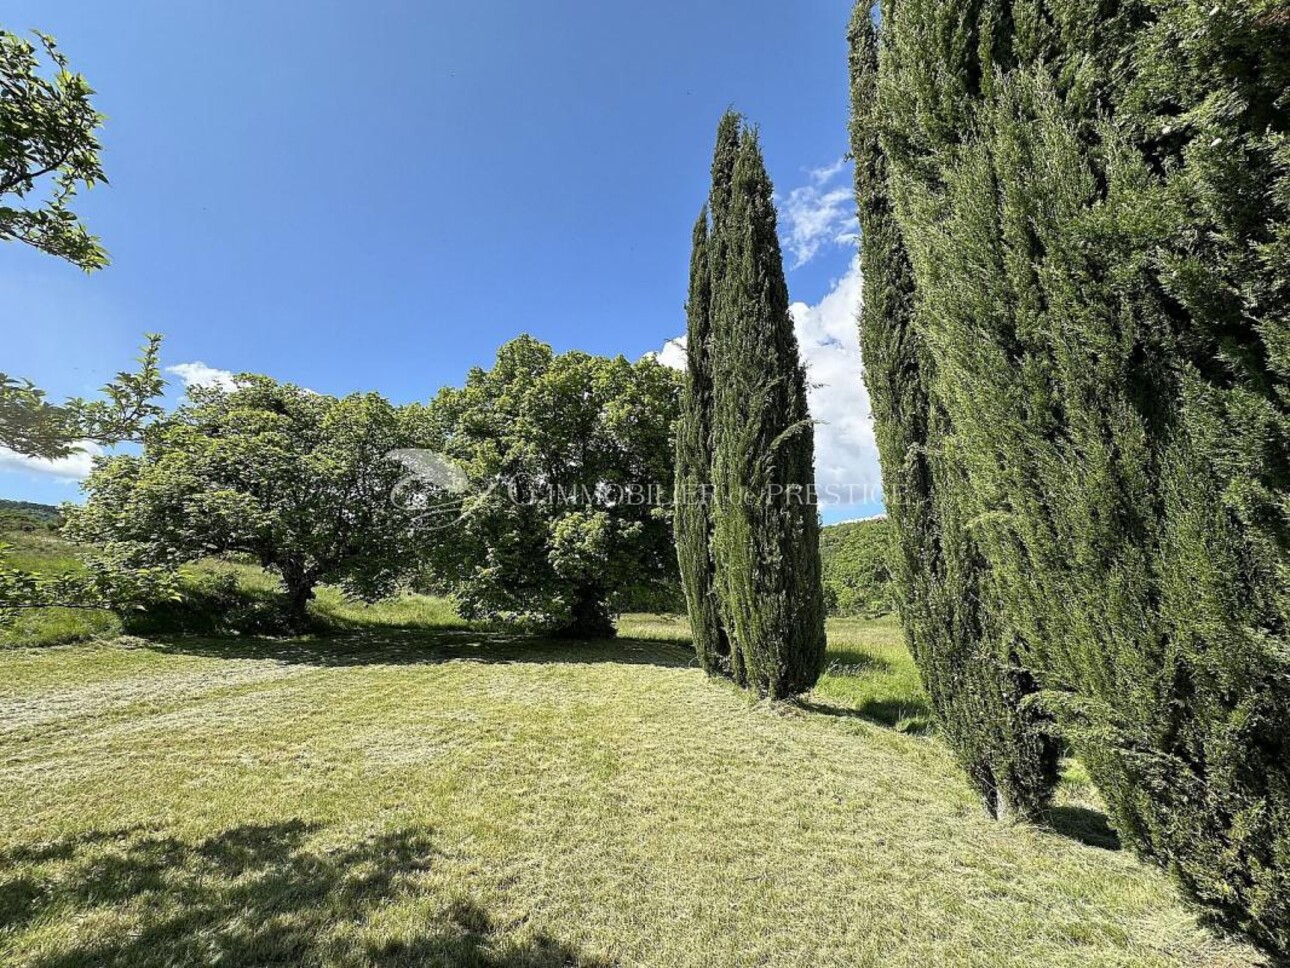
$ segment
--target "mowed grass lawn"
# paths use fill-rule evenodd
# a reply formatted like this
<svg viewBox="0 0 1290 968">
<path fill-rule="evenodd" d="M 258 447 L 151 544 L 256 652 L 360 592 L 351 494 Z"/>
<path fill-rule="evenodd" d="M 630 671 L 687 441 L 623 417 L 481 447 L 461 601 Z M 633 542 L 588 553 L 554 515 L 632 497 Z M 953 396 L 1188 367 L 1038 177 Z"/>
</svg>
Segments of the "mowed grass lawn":
<svg viewBox="0 0 1290 968">
<path fill-rule="evenodd" d="M 313 639 L 122 638 L 54 647 L 0 649 L 0 964 L 5 966 L 364 965 L 938 966 L 1253 965 L 1253 952 L 1202 932 L 1164 877 L 1116 847 L 1075 767 L 1050 831 L 989 823 L 929 722 L 914 670 L 892 621 L 832 623 L 830 673 L 800 706 L 760 704 L 695 669 L 681 620 L 628 615 L 621 640 L 607 644 L 558 643 L 455 627 L 448 610 L 423 600 L 353 620 L 351 632 Z"/>
</svg>

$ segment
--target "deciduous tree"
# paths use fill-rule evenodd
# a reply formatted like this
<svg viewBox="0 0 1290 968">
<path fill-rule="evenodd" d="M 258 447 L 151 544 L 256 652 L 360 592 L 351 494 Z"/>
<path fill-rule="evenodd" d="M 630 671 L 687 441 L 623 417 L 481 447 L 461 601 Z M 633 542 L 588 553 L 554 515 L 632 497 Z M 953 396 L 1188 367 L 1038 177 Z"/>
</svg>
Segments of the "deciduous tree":
<svg viewBox="0 0 1290 968">
<path fill-rule="evenodd" d="M 334 584 L 367 601 L 388 595 L 416 561 L 419 536 L 413 511 L 390 498 L 406 471 L 389 453 L 419 442 L 412 436 L 415 423 L 377 394 L 357 394 L 339 399 L 259 376 L 242 375 L 237 389 L 190 388 L 188 402 L 144 431 L 142 456 L 116 456 L 101 461 L 84 486 L 88 499 L 85 507 L 70 510 L 67 532 L 75 539 L 100 547 L 115 560 L 130 566 L 170 566 L 216 554 L 241 553 L 277 575 L 283 583 L 287 616 L 302 625 L 317 584 Z"/>
<path fill-rule="evenodd" d="M 523 621 L 575 637 L 613 636 L 614 614 L 634 601 L 675 591 L 677 558 L 671 540 L 669 515 L 679 380 L 674 372 L 650 359 L 634 363 L 573 352 L 558 355 L 537 340 L 524 335 L 501 347 L 492 370 L 473 369 L 462 388 L 444 388 L 424 412 L 434 447 L 459 462 L 470 489 L 454 506 L 433 554 L 433 571 L 449 584 L 467 616 Z"/>
<path fill-rule="evenodd" d="M 161 336 L 150 334 L 136 371 L 123 371 L 101 389 L 101 399 L 72 398 L 60 404 L 50 404 L 44 391 L 30 382 L 0 372 L 0 446 L 25 456 L 49 459 L 64 457 L 79 450 L 86 443 L 111 445 L 138 439 L 144 425 L 164 412 L 158 400 L 165 387 L 159 364 Z"/>
<path fill-rule="evenodd" d="M 36 33 L 38 45 L 0 28 L 0 240 L 22 242 L 90 271 L 107 265 L 107 256 L 96 237 L 90 235 L 70 207 L 79 187 L 88 188 L 107 180 L 100 165 L 97 133 L 104 119 L 91 104 L 92 89 L 82 75 L 74 73 L 52 37 Z M 42 75 L 39 52 L 43 52 L 54 68 L 52 78 Z"/>
</svg>

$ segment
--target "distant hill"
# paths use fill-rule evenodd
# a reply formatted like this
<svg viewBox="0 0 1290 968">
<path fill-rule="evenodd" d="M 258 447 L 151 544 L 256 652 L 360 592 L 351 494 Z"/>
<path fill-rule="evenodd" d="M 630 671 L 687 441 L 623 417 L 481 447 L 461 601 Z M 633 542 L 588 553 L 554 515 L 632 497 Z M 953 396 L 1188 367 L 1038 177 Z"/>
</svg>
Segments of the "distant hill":
<svg viewBox="0 0 1290 968">
<path fill-rule="evenodd" d="M 830 613 L 843 616 L 876 616 L 894 611 L 888 555 L 890 525 L 885 517 L 829 525 L 822 529 L 820 546 L 825 592 Z"/>
<path fill-rule="evenodd" d="M 62 515 L 58 507 L 31 502 L 0 499 L 0 531 L 22 530 L 26 531 L 39 530 L 52 530 L 62 525 Z"/>
</svg>

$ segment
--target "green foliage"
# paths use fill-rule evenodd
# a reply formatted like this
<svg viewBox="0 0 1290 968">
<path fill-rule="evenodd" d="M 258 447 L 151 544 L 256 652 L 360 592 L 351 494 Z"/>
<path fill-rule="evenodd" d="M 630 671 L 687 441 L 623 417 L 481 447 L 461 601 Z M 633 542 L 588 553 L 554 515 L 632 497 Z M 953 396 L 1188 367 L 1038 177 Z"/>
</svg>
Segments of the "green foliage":
<svg viewBox="0 0 1290 968">
<path fill-rule="evenodd" d="M 144 636 L 183 634 L 216 635 L 284 635 L 301 630 L 297 621 L 284 607 L 282 588 L 274 576 L 255 566 L 210 559 L 182 569 L 177 573 L 172 595 L 147 602 L 146 608 L 122 614 L 122 628 L 127 633 Z M 323 626 L 310 615 L 310 628 Z"/>
<path fill-rule="evenodd" d="M 948 5 L 930 0 L 903 0 L 886 10 L 876 96 L 880 149 L 891 166 L 892 198 L 916 279 L 918 333 L 934 362 L 933 392 L 952 421 L 953 443 L 943 460 L 962 485 L 951 496 L 985 563 L 981 599 L 1045 689 L 1043 699 L 1079 751 L 1127 842 L 1168 867 L 1211 916 L 1277 950 L 1290 950 L 1290 365 L 1290 110 L 1290 24 L 1279 2 L 1173 0 L 1092 4 L 1066 0 Z"/>
<path fill-rule="evenodd" d="M 122 567 L 105 556 L 95 556 L 88 568 L 80 550 L 55 534 L 62 520 L 58 508 L 25 502 L 3 502 L 19 510 L 0 509 L 0 641 L 54 643 L 81 640 L 121 631 L 113 612 L 137 610 L 151 603 L 166 600 L 174 595 L 174 578 L 166 569 Z"/>
<path fill-rule="evenodd" d="M 47 646 L 115 638 L 123 633 L 154 638 L 176 635 L 226 636 L 282 635 L 300 631 L 284 609 L 285 595 L 278 577 L 237 555 L 195 561 L 165 576 L 166 581 L 133 603 L 109 602 L 102 608 L 32 608 L 19 610 L 13 620 L 0 628 L 0 646 Z M 468 627 L 446 599 L 408 593 L 374 603 L 362 603 L 329 586 L 322 586 L 311 606 L 308 629 L 311 633 L 326 634 L 378 628 Z M 88 565 L 99 568 L 96 549 L 76 545 L 57 535 L 39 532 L 14 533 L 7 561 L 25 572 L 48 576 L 85 574 Z"/>
<path fill-rule="evenodd" d="M 137 439 L 147 421 L 160 417 L 164 409 L 156 402 L 166 387 L 159 364 L 161 337 L 151 333 L 134 372 L 122 371 L 101 389 L 102 399 L 90 400 L 72 398 L 59 405 L 48 403 L 45 392 L 29 381 L 16 379 L 0 372 L 0 446 L 23 455 L 47 459 L 65 457 L 79 450 L 84 441 L 108 445 Z"/>
<path fill-rule="evenodd" d="M 856 6 L 850 30 L 852 119 L 851 135 L 862 242 L 864 294 L 860 328 L 862 351 L 883 471 L 886 508 L 893 531 L 891 559 L 893 586 L 908 642 L 943 733 L 964 766 L 991 817 L 1037 819 L 1046 811 L 1057 780 L 1057 748 L 1045 717 L 1029 702 L 1036 685 L 1019 663 L 1014 639 L 989 608 L 988 564 L 981 555 L 962 500 L 971 486 L 952 460 L 960 451 L 957 429 L 938 390 L 936 361 L 927 344 L 910 254 L 893 206 L 891 176 L 881 138 L 890 134 L 880 101 L 880 51 L 868 0 Z M 946 56 L 958 55 L 967 38 L 955 36 Z"/>
<path fill-rule="evenodd" d="M 167 569 L 158 567 L 113 568 L 100 561 L 97 567 L 83 571 L 55 572 L 30 571 L 0 566 L 0 625 L 13 621 L 21 611 L 33 609 L 85 609 L 106 610 L 141 606 L 145 603 L 162 599 L 169 594 L 171 575 Z M 7 551 L 7 546 L 0 543 L 0 555 Z"/>
<path fill-rule="evenodd" d="M 20 241 L 90 271 L 103 267 L 109 261 L 97 238 L 90 235 L 69 207 L 80 185 L 87 188 L 107 180 L 100 166 L 97 132 L 103 120 L 90 101 L 94 91 L 82 75 L 71 72 L 67 60 L 50 36 L 36 33 L 40 48 L 55 68 L 52 79 L 42 76 L 40 58 L 35 44 L 0 28 L 0 241 Z"/>
<path fill-rule="evenodd" d="M 79 186 L 90 187 L 107 180 L 100 166 L 97 132 L 104 118 L 91 105 L 92 90 L 83 76 L 73 72 L 51 36 L 35 33 L 41 49 L 55 69 L 52 79 L 44 78 L 36 45 L 0 28 L 0 241 L 19 241 L 92 272 L 108 264 L 106 253 L 69 208 Z M 87 401 L 77 398 L 60 405 L 49 404 L 44 391 L 29 381 L 0 372 L 0 446 L 24 455 L 52 459 L 75 453 L 80 441 L 113 444 L 136 437 L 143 422 L 161 413 L 153 401 L 165 389 L 157 363 L 161 337 L 150 335 L 137 373 L 121 373 L 103 389 L 105 400 Z"/>
<path fill-rule="evenodd" d="M 708 235 L 711 353 L 697 368 L 710 367 L 712 387 L 712 557 L 721 622 L 729 637 L 731 673 L 736 682 L 770 698 L 785 698 L 808 690 L 818 678 L 824 661 L 824 604 L 820 573 L 818 517 L 814 495 L 813 430 L 807 407 L 805 374 L 794 333 L 776 226 L 773 192 L 755 132 L 744 127 L 738 116 L 728 112 L 719 127 L 710 204 L 712 222 Z M 703 354 L 706 344 L 701 339 L 689 352 Z"/>
<path fill-rule="evenodd" d="M 118 635 L 123 631 L 119 617 L 108 608 L 10 608 L 0 624 L 0 645 L 56 645 Z M 7 531 L 0 539 L 7 545 L 3 558 L 3 570 L 19 570 L 25 578 L 51 579 L 56 576 L 86 572 L 82 551 L 56 533 L 43 529 Z M 54 512 L 58 509 L 34 505 Z"/>
<path fill-rule="evenodd" d="M 159 368 L 160 336 L 152 335 L 140 359 L 138 372 L 122 372 L 102 389 L 103 399 L 88 401 L 75 397 L 59 407 L 46 402 L 44 392 L 27 381 L 16 381 L 0 372 L 0 445 L 24 455 L 53 459 L 76 452 L 85 441 L 112 444 L 138 437 L 146 423 L 164 412 L 156 401 L 165 387 Z M 5 559 L 5 549 L 0 545 L 0 625 L 11 623 L 31 609 L 96 609 L 137 607 L 146 597 L 166 594 L 168 581 L 154 569 L 133 570 L 122 561 L 103 561 L 91 574 L 63 575 L 55 579 L 40 571 L 24 572 Z M 45 527 L 56 526 L 57 509 L 48 509 L 56 519 L 33 519 L 28 505 L 6 501 L 0 512 L 0 530 L 31 529 L 33 520 Z"/>
<path fill-rule="evenodd" d="M 671 592 L 676 582 L 676 563 L 666 511 L 672 480 L 673 431 L 679 390 L 676 374 L 651 359 L 633 363 L 575 352 L 558 355 L 534 338 L 522 336 L 501 347 L 492 370 L 472 369 L 463 388 L 444 388 L 421 415 L 431 446 L 457 461 L 470 482 L 470 493 L 454 508 L 461 516 L 446 520 L 431 555 L 432 572 L 451 587 L 466 617 L 514 621 L 586 637 L 613 635 L 612 615 L 643 595 Z"/>
<path fill-rule="evenodd" d="M 19 453 L 48 459 L 63 456 L 73 449 L 75 439 L 68 426 L 70 422 L 64 409 L 47 402 L 45 392 L 30 381 L 17 379 L 0 371 L 0 445 Z"/>
<path fill-rule="evenodd" d="M 36 45 L 0 28 L 0 241 L 19 241 L 91 271 L 107 265 L 107 255 L 68 207 L 79 187 L 107 181 L 99 162 L 97 132 L 103 120 L 89 101 L 93 92 L 83 76 L 74 73 L 50 36 L 36 33 L 41 49 L 55 68 L 53 79 L 42 77 Z M 124 372 L 103 388 L 105 400 L 91 401 L 76 398 L 59 405 L 48 403 L 45 392 L 31 382 L 0 372 L 0 445 L 23 455 L 52 459 L 75 453 L 81 441 L 112 444 L 136 437 L 143 422 L 161 413 L 154 401 L 165 387 L 157 363 L 161 337 L 150 335 L 137 373 Z"/>
<path fill-rule="evenodd" d="M 730 646 L 720 615 L 716 589 L 715 563 L 712 557 L 713 509 L 711 504 L 713 392 L 711 318 L 711 272 L 708 248 L 708 210 L 705 206 L 694 227 L 687 318 L 687 365 L 676 428 L 676 451 L 674 536 L 693 644 L 701 667 L 709 674 L 727 673 L 730 666 Z M 737 136 L 737 125 L 724 124 L 718 138 L 717 165 L 723 156 L 723 139 Z"/>
<path fill-rule="evenodd" d="M 12 532 L 55 531 L 62 526 L 63 520 L 61 511 L 55 506 L 23 501 L 15 501 L 0 499 L 0 534 Z"/>
<path fill-rule="evenodd" d="M 19 241 L 91 271 L 107 265 L 106 253 L 69 207 L 79 187 L 107 181 L 99 162 L 97 132 L 103 119 L 91 105 L 92 90 L 83 76 L 74 73 L 50 36 L 36 33 L 41 48 L 55 69 L 53 79 L 43 78 L 36 46 L 0 28 L 0 241 Z M 60 405 L 51 404 L 38 386 L 0 371 L 0 446 L 26 456 L 53 459 L 76 453 L 85 442 L 112 444 L 136 438 L 144 423 L 163 412 L 155 400 L 165 390 L 158 363 L 161 336 L 150 335 L 137 372 L 122 372 L 102 389 L 104 399 L 89 401 L 75 397 Z M 89 575 L 63 576 L 55 580 L 39 572 L 24 573 L 5 565 L 0 554 L 0 623 L 9 622 L 22 610 L 51 608 L 100 609 L 110 602 L 127 607 L 158 586 L 159 576 L 154 571 L 113 568 Z"/>
<path fill-rule="evenodd" d="M 119 569 L 100 567 L 79 572 L 30 572 L 15 568 L 0 568 L 0 620 L 12 617 L 9 613 L 28 608 L 118 608 L 130 603 L 154 600 L 164 595 L 170 574 L 163 568 L 143 568 Z M 9 548 L 5 545 L 0 545 L 0 553 Z"/>
<path fill-rule="evenodd" d="M 823 527 L 820 534 L 820 552 L 825 593 L 830 614 L 842 617 L 876 617 L 890 613 L 895 609 L 890 562 L 892 536 L 890 523 L 885 517 L 871 520 L 842 523 Z"/>
<path fill-rule="evenodd" d="M 125 566 L 173 566 L 216 554 L 238 552 L 279 576 L 287 592 L 286 617 L 300 625 L 319 582 L 337 584 L 354 597 L 372 601 L 390 594 L 414 562 L 419 538 L 413 514 L 390 498 L 404 471 L 388 453 L 414 444 L 412 420 L 378 395 L 326 396 L 259 376 L 245 375 L 231 393 L 215 388 L 191 388 L 189 402 L 145 431 L 143 456 L 116 456 L 101 462 L 84 486 L 90 498 L 84 508 L 70 510 L 67 532 L 78 541 L 104 549 L 102 554 Z"/>
</svg>

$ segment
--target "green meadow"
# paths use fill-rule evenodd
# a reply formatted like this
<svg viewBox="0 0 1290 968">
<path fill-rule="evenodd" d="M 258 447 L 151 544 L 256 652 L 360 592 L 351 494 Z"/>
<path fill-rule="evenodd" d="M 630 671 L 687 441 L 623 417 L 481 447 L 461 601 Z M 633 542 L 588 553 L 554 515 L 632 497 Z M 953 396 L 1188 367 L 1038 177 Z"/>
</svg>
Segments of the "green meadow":
<svg viewBox="0 0 1290 968">
<path fill-rule="evenodd" d="M 1120 850 L 1077 763 L 1071 762 L 1047 828 L 992 823 L 936 731 L 894 620 L 831 619 L 828 673 L 795 704 L 760 702 L 697 669 L 683 618 L 624 615 L 616 642 L 563 642 L 470 626 L 443 600 L 413 595 L 376 607 L 351 606 L 327 589 L 316 604 L 319 634 L 286 637 L 159 631 L 124 635 L 99 613 L 46 616 L 51 625 L 85 622 L 86 641 L 59 644 L 53 627 L 0 648 L 0 963 L 17 968 L 186 965 L 801 966 L 1249 966 L 1261 963 L 1252 950 L 1202 931 L 1165 876 Z M 251 568 L 209 565 L 207 571 L 237 571 L 246 594 L 257 593 Z"/>
</svg>

